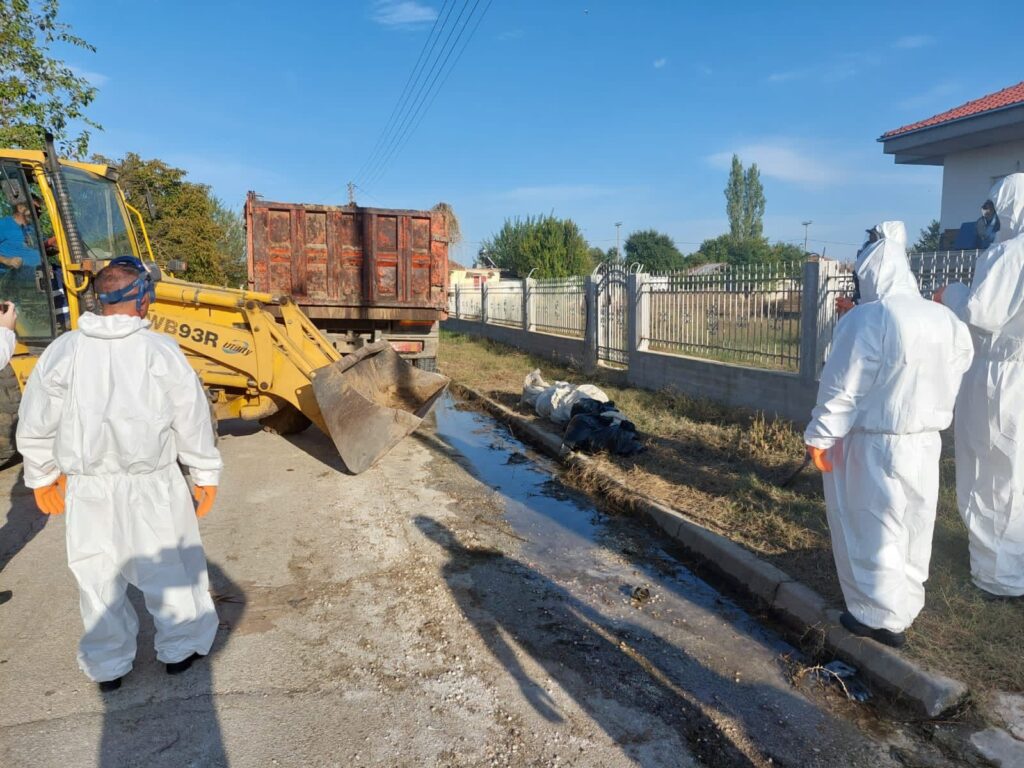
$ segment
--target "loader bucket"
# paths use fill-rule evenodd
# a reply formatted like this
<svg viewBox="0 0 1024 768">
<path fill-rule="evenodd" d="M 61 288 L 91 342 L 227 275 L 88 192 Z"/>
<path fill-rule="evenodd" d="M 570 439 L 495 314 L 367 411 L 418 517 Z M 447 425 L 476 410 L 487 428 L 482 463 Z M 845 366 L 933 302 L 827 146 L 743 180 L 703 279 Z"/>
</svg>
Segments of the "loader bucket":
<svg viewBox="0 0 1024 768">
<path fill-rule="evenodd" d="M 316 370 L 312 380 L 313 390 L 329 435 L 335 444 L 346 470 L 353 474 L 359 474 L 370 467 L 399 442 L 414 431 L 446 389 L 449 380 L 442 375 L 419 370 L 401 357 L 387 341 L 368 345 L 334 363 Z"/>
</svg>

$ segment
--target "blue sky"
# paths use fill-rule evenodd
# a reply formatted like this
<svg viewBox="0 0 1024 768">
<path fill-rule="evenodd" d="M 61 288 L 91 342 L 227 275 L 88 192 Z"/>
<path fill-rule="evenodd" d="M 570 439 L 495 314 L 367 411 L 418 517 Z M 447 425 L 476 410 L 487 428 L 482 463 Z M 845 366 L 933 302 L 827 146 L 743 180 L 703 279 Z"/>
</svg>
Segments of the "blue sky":
<svg viewBox="0 0 1024 768">
<path fill-rule="evenodd" d="M 771 239 L 801 241 L 803 220 L 811 219 L 812 249 L 851 257 L 869 224 L 902 217 L 913 234 L 939 213 L 941 169 L 896 166 L 875 140 L 881 133 L 1022 80 L 1024 70 L 1016 51 L 1020 27 L 1002 13 L 991 23 L 961 3 L 722 3 L 495 0 L 419 127 L 378 178 L 356 194 L 361 205 L 426 208 L 441 200 L 451 203 L 462 220 L 466 243 L 454 256 L 471 262 L 481 240 L 496 232 L 506 217 L 551 212 L 577 220 L 590 243 L 606 248 L 615 243 L 615 222 L 621 221 L 623 237 L 634 229 L 655 228 L 670 234 L 685 253 L 727 229 L 723 192 L 731 152 L 760 165 L 767 198 L 766 233 Z M 106 128 L 95 136 L 91 149 L 115 157 L 131 151 L 177 164 L 235 208 L 250 188 L 273 200 L 343 203 L 346 185 L 370 156 L 445 0 L 358 0 L 324 3 L 63 0 L 62 17 L 99 50 L 59 52 L 100 88 L 90 114 Z"/>
</svg>

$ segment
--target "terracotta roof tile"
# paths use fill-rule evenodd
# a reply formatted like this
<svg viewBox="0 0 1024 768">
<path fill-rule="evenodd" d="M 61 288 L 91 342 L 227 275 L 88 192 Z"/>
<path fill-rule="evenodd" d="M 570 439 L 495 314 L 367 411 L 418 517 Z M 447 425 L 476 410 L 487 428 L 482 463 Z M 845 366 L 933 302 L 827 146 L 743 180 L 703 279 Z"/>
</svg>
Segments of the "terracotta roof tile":
<svg viewBox="0 0 1024 768">
<path fill-rule="evenodd" d="M 953 121 L 982 114 L 983 113 L 1019 104 L 1024 104 L 1024 81 L 1017 84 L 974 100 L 926 119 L 887 132 L 881 137 L 884 139 Z"/>
</svg>

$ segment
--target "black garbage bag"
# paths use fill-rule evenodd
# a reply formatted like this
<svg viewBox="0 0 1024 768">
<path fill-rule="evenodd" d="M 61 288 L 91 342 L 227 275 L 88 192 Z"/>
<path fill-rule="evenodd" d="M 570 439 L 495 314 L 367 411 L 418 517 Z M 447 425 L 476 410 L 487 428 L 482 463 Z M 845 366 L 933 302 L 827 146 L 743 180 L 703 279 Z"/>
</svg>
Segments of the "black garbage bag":
<svg viewBox="0 0 1024 768">
<path fill-rule="evenodd" d="M 582 414 L 589 415 L 598 415 L 607 411 L 616 410 L 614 402 L 610 401 L 604 402 L 590 398 L 582 398 L 573 405 L 570 414 L 570 418 L 574 416 Z"/>
<path fill-rule="evenodd" d="M 564 444 L 571 449 L 592 453 L 607 451 L 615 455 L 629 456 L 643 452 L 645 448 L 638 439 L 635 426 L 632 422 L 605 418 L 599 415 L 583 413 L 572 417 L 566 428 L 563 439 Z"/>
</svg>

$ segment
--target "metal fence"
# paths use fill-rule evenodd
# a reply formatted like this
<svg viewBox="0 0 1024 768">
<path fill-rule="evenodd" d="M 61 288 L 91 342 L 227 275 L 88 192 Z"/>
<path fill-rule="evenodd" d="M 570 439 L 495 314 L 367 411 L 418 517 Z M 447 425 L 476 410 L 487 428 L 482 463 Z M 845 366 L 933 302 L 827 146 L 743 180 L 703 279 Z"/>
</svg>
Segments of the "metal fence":
<svg viewBox="0 0 1024 768">
<path fill-rule="evenodd" d="M 602 353 L 601 322 L 625 336 L 635 318 L 639 339 L 625 338 L 621 360 L 626 365 L 635 341 L 640 341 L 640 350 L 687 356 L 766 369 L 812 374 L 819 372 L 827 357 L 838 318 L 837 299 L 854 295 L 853 265 L 824 260 L 815 267 L 793 262 L 768 265 L 722 266 L 665 275 L 629 275 L 628 280 L 637 280 L 640 304 L 625 289 L 617 300 L 602 290 L 603 276 L 545 280 L 507 280 L 487 284 L 484 308 L 481 288 L 457 287 L 449 298 L 449 311 L 457 318 L 582 340 L 588 337 L 588 301 L 592 302 L 589 320 L 598 324 L 591 334 L 592 353 L 597 360 L 619 360 Z M 909 261 L 925 297 L 950 282 L 970 283 L 979 251 L 950 251 L 910 254 Z M 801 317 L 805 306 L 815 314 L 809 318 Z M 801 367 L 801 349 L 807 357 Z"/>
<path fill-rule="evenodd" d="M 642 296 L 647 302 L 648 327 L 642 331 L 642 339 L 651 351 L 666 352 L 782 370 L 798 371 L 800 362 L 800 318 L 802 290 L 802 264 L 797 262 L 766 265 L 726 266 L 702 273 L 689 272 L 647 277 L 642 289 Z"/>
<path fill-rule="evenodd" d="M 487 282 L 486 287 L 487 295 L 486 322 L 490 324 L 517 327 L 522 327 L 524 319 L 523 311 L 524 303 L 523 280 L 501 280 L 494 282 Z"/>
<path fill-rule="evenodd" d="M 952 282 L 961 282 L 969 285 L 973 277 L 974 267 L 978 257 L 984 251 L 978 250 L 970 251 L 946 251 L 909 254 L 910 265 L 917 278 L 923 295 L 929 299 L 936 290 Z"/>
<path fill-rule="evenodd" d="M 460 286 L 457 292 L 457 299 L 460 318 L 471 320 L 479 320 L 482 316 L 482 301 L 481 290 L 478 288 L 473 288 L 467 289 Z"/>
<path fill-rule="evenodd" d="M 548 279 L 532 281 L 531 293 L 534 329 L 539 332 L 575 338 L 584 338 L 587 318 L 586 303 L 586 278 L 581 276 L 562 279 Z"/>
</svg>

